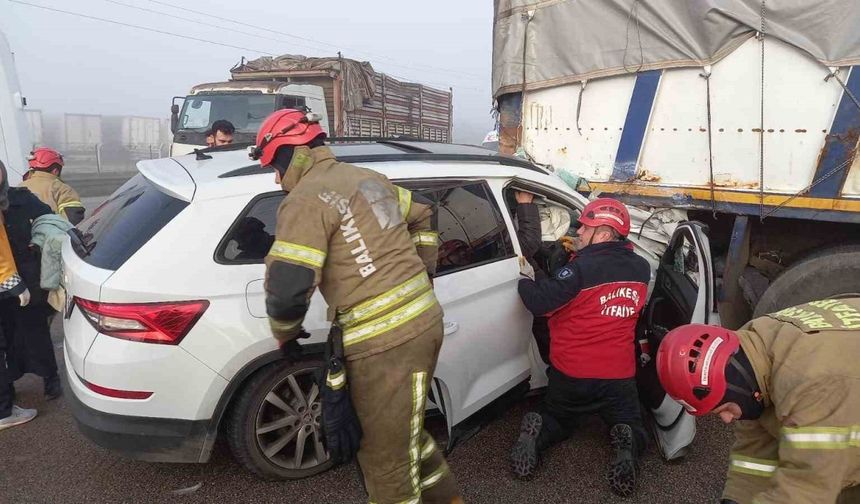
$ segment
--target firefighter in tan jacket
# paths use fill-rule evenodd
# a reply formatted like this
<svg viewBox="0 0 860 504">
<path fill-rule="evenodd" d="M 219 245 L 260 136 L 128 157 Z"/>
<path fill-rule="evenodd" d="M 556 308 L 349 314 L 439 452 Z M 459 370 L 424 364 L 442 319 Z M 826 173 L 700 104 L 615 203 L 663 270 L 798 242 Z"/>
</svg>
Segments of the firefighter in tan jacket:
<svg viewBox="0 0 860 504">
<path fill-rule="evenodd" d="M 276 180 L 288 194 L 278 211 L 276 239 L 267 258 L 266 303 L 272 331 L 287 358 L 295 359 L 301 354 L 297 341 L 312 293 L 318 285 L 343 333 L 347 376 L 330 376 L 327 385 L 337 389 L 345 378 L 363 436 L 359 445 L 355 430 L 348 426 L 350 415 L 323 401 L 323 422 L 337 431 L 326 430 L 328 449 L 337 463 L 350 459 L 354 448 L 358 448 L 358 458 L 372 503 L 462 503 L 449 468 L 430 435 L 423 430 L 425 401 L 443 338 L 442 311 L 435 297 L 429 275 L 434 272 L 438 236 L 431 230 L 432 206 L 374 171 L 338 162 L 323 141 L 325 136 L 315 115 L 288 109 L 275 112 L 263 122 L 252 157 L 276 170 Z"/>
<path fill-rule="evenodd" d="M 814 504 L 860 502 L 860 309 L 860 297 L 815 301 L 755 319 L 736 332 L 718 327 L 692 324 L 680 327 L 668 333 L 660 345 L 657 360 L 658 375 L 667 393 L 696 415 L 716 413 L 727 423 L 738 420 L 722 502 L 744 504 Z"/>
<path fill-rule="evenodd" d="M 62 181 L 60 177 L 64 163 L 62 155 L 53 149 L 41 147 L 34 150 L 29 159 L 29 166 L 30 170 L 20 186 L 28 188 L 32 192 L 44 203 L 51 207 L 53 211 L 67 219 L 72 225 L 76 225 L 84 219 L 85 211 L 78 193 L 70 186 Z"/>
</svg>

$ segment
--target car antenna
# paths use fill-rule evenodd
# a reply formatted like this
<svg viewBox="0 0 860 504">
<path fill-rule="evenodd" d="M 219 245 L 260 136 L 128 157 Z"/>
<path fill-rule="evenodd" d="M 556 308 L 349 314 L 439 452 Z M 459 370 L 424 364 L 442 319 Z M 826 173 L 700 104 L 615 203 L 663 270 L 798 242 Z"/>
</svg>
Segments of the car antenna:
<svg viewBox="0 0 860 504">
<path fill-rule="evenodd" d="M 196 160 L 198 161 L 212 159 L 212 156 L 207 154 L 200 149 L 194 149 L 193 153 L 194 152 L 196 156 Z"/>
</svg>

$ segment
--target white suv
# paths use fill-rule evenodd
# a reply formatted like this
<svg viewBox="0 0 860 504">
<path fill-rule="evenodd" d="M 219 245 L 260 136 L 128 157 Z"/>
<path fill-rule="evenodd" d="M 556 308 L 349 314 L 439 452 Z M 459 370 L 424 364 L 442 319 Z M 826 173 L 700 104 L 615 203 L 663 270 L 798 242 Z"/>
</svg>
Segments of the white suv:
<svg viewBox="0 0 860 504">
<path fill-rule="evenodd" d="M 303 341 L 308 359 L 292 366 L 280 358 L 265 315 L 263 259 L 273 239 L 276 209 L 284 197 L 271 172 L 249 161 L 245 151 L 238 148 L 139 163 L 139 174 L 122 186 L 80 226 L 90 249 L 85 253 L 67 243 L 63 252 L 68 303 L 64 314 L 65 354 L 72 410 L 83 433 L 99 445 L 148 461 L 207 462 L 218 434 L 225 435 L 237 459 L 260 476 L 273 480 L 314 475 L 330 466 L 319 426 L 320 407 L 315 376 L 321 365 L 321 348 L 329 328 L 324 300 L 316 293 L 304 324 L 312 337 Z M 545 386 L 545 366 L 533 342 L 530 317 L 517 296 L 519 246 L 513 218 L 513 188 L 539 193 L 541 204 L 562 206 L 572 213 L 572 223 L 587 200 L 556 177 L 528 163 L 472 146 L 401 141 L 332 143 L 337 158 L 376 170 L 402 186 L 418 192 L 438 203 L 437 225 L 442 247 L 434 288 L 444 311 L 444 342 L 431 389 L 431 405 L 445 416 L 450 433 L 483 407 L 519 385 Z M 713 292 L 707 239 L 698 225 L 682 224 L 659 266 L 648 328 L 712 318 Z M 680 416 L 680 406 L 667 400 L 652 374 L 644 399 L 669 426 Z M 688 427 L 681 437 L 692 439 Z"/>
</svg>

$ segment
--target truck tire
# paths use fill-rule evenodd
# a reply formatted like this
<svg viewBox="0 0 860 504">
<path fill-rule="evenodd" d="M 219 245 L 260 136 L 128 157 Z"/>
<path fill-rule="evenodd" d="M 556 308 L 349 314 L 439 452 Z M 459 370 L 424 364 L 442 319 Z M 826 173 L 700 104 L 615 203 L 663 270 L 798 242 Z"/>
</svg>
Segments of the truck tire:
<svg viewBox="0 0 860 504">
<path fill-rule="evenodd" d="M 839 294 L 852 293 L 860 293 L 860 245 L 844 245 L 816 252 L 791 266 L 772 282 L 760 299 L 754 311 L 754 318 L 789 307 Z"/>
<path fill-rule="evenodd" d="M 235 458 L 247 469 L 261 478 L 272 481 L 298 479 L 313 476 L 330 468 L 333 464 L 325 448 L 320 420 L 321 410 L 317 378 L 323 367 L 323 361 L 314 359 L 292 364 L 286 361 L 280 361 L 263 368 L 252 377 L 239 393 L 231 409 L 226 431 L 226 439 Z"/>
</svg>

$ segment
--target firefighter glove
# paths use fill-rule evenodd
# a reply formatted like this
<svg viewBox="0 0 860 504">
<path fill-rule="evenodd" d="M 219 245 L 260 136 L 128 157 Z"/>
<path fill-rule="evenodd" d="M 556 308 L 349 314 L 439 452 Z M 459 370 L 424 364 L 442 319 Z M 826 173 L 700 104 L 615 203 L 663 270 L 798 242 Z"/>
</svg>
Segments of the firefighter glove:
<svg viewBox="0 0 860 504">
<path fill-rule="evenodd" d="M 324 384 L 321 388 L 322 414 L 322 423 L 328 450 L 331 457 L 335 464 L 348 463 L 358 451 L 362 434 L 362 430 L 350 397 L 349 389 L 346 382 L 346 370 L 341 360 L 337 358 L 330 358 Z"/>
<path fill-rule="evenodd" d="M 532 265 L 522 256 L 519 257 L 520 274 L 523 276 L 532 280 L 535 280 L 535 271 Z"/>
<path fill-rule="evenodd" d="M 281 343 L 280 349 L 282 356 L 286 358 L 291 363 L 297 362 L 301 360 L 303 355 L 303 351 L 301 345 L 294 339 Z"/>
</svg>

